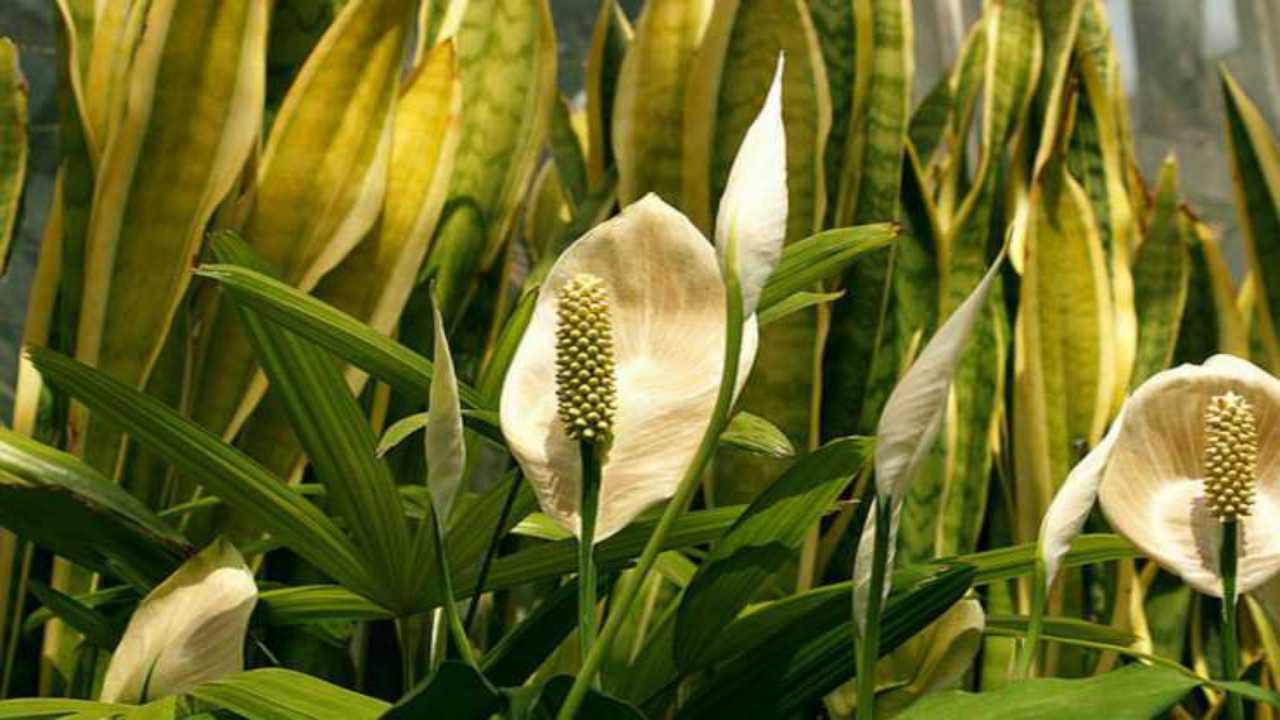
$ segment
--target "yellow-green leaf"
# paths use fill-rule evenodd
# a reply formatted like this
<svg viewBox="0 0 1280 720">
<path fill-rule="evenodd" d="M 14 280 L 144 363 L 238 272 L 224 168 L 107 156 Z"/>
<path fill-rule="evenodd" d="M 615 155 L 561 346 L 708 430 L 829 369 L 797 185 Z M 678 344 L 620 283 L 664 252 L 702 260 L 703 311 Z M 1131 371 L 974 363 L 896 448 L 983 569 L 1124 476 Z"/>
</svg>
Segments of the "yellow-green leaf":
<svg viewBox="0 0 1280 720">
<path fill-rule="evenodd" d="M 645 5 L 636 27 L 634 38 L 622 64 L 613 112 L 612 143 L 619 174 L 619 204 L 625 207 L 651 191 L 675 207 L 681 207 L 684 140 L 682 133 L 689 65 L 701 41 L 715 3 L 711 0 L 652 0 Z"/>
<path fill-rule="evenodd" d="M 1135 388 L 1150 376 L 1171 365 L 1187 298 L 1190 269 L 1187 222 L 1179 206 L 1178 183 L 1178 163 L 1171 156 L 1161 169 L 1156 190 L 1154 216 L 1134 262 L 1135 307 L 1139 323 L 1136 361 L 1130 385 Z"/>
<path fill-rule="evenodd" d="M 4 276 L 12 237 L 16 222 L 19 202 L 24 182 L 28 150 L 27 135 L 27 86 L 19 65 L 17 46 L 7 38 L 0 38 L 0 277 Z"/>
<path fill-rule="evenodd" d="M 555 99 L 556 63 L 555 35 L 547 0 L 468 0 L 456 38 L 463 93 L 461 138 L 445 213 L 428 263 L 428 272 L 434 274 L 444 317 L 453 319 L 464 304 L 478 271 L 488 267 L 496 258 L 507 236 L 534 170 L 549 125 L 552 105 Z"/>
<path fill-rule="evenodd" d="M 144 386 L 190 280 L 190 273 L 207 221 L 240 172 L 257 136 L 264 90 L 263 73 L 268 11 L 267 0 L 238 0 L 213 4 L 152 0 L 128 77 L 129 100 L 101 156 L 87 238 L 84 294 L 75 350 L 81 360 L 133 387 Z M 114 431 L 88 423 L 81 415 L 75 434 L 88 462 L 109 477 L 114 473 L 121 438 Z"/>
</svg>

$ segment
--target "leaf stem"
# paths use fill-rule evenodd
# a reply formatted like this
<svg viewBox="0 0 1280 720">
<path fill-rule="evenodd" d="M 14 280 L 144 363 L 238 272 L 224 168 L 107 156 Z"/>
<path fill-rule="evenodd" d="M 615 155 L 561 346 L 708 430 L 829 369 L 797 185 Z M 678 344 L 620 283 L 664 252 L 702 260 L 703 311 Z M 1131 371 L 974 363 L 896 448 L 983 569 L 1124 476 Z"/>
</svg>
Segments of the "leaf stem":
<svg viewBox="0 0 1280 720">
<path fill-rule="evenodd" d="M 508 492 L 496 526 L 480 568 L 475 586 L 465 620 L 464 627 L 468 632 L 473 628 L 479 605 L 480 599 L 492 565 L 502 539 L 505 534 L 504 530 L 510 517 L 515 500 L 518 495 L 523 477 L 519 472 L 513 472 L 511 486 Z"/>
<path fill-rule="evenodd" d="M 876 677 L 876 665 L 879 658 L 880 638 L 880 622 L 887 574 L 888 552 L 891 533 L 892 511 L 892 501 L 886 502 L 880 497 L 876 502 L 872 567 L 866 604 L 865 622 L 861 636 L 858 640 L 858 660 L 856 669 L 857 687 L 857 707 L 859 720 L 872 720 L 874 716 Z"/>
<path fill-rule="evenodd" d="M 1221 645 L 1222 655 L 1221 659 L 1224 679 L 1230 683 L 1239 679 L 1239 656 L 1237 618 L 1238 599 L 1236 591 L 1238 564 L 1238 524 L 1236 520 L 1224 520 L 1222 540 L 1220 551 L 1220 568 L 1223 584 Z M 1232 720 L 1244 720 L 1243 700 L 1238 694 L 1227 692 L 1228 717 Z"/>
<path fill-rule="evenodd" d="M 590 688 L 591 681 L 601 666 L 611 645 L 626 622 L 632 605 L 659 555 L 667 536 L 687 505 L 718 444 L 718 439 L 726 424 L 733 404 L 736 389 L 744 319 L 740 284 L 733 273 L 726 273 L 726 323 L 725 356 L 716 403 L 698 447 L 675 492 L 658 521 L 636 565 L 634 582 L 621 585 L 614 595 L 613 606 L 597 641 L 583 661 L 582 667 L 557 715 L 558 720 L 573 720 Z"/>
<path fill-rule="evenodd" d="M 595 444 L 591 442 L 579 442 L 582 471 L 581 494 L 581 528 L 578 558 L 579 565 L 578 580 L 579 635 L 582 658 L 588 657 L 596 638 L 596 617 L 597 593 L 596 570 L 593 557 L 595 528 L 598 514 L 599 490 L 601 482 L 601 463 Z"/>
</svg>

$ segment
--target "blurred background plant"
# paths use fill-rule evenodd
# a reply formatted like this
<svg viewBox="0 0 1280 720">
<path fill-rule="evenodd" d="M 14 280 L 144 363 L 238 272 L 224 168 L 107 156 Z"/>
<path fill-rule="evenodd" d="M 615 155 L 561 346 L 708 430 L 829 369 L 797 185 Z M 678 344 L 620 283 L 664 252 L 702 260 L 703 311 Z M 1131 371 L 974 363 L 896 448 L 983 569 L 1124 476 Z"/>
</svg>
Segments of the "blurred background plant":
<svg viewBox="0 0 1280 720">
<path fill-rule="evenodd" d="M 576 637 L 575 541 L 537 508 L 495 425 L 498 394 L 548 268 L 573 239 L 653 191 L 709 235 L 733 156 L 765 94 L 779 50 L 787 54 L 784 94 L 790 210 L 783 261 L 760 297 L 761 342 L 753 373 L 691 507 L 649 548 L 656 508 L 598 547 L 606 641 L 583 716 L 959 715 L 977 697 L 1014 715 L 1046 693 L 1060 693 L 1064 713 L 1220 713 L 1227 686 L 1265 718 L 1276 704 L 1275 587 L 1244 600 L 1242 684 L 1219 684 L 1217 608 L 1139 554 L 1095 515 L 1066 558 L 1031 665 L 1066 684 L 1009 683 L 1028 626 L 1039 521 L 1068 471 L 1103 435 L 1129 390 L 1166 366 L 1228 351 L 1278 371 L 1280 157 L 1273 133 L 1280 106 L 1274 6 L 1265 0 L 808 0 L 452 0 L 236 0 L 211 6 L 162 0 L 12 0 L 0 14 L 0 32 L 15 38 L 25 80 L 0 65 L 0 111 L 30 118 L 4 126 L 3 180 L 25 187 L 19 207 L 0 184 L 0 213 L 20 207 L 11 264 L 0 285 L 1 524 L 0 605 L 4 696 L 40 695 L 51 716 L 91 708 L 53 698 L 95 699 L 110 654 L 139 601 L 219 535 L 233 541 L 258 577 L 260 603 L 246 634 L 249 673 L 198 686 L 152 710 L 170 718 L 213 705 L 251 717 L 288 717 L 290 702 L 352 717 L 442 712 L 458 717 L 550 712 L 585 687 Z M 870 459 L 886 398 L 1002 252 L 1007 252 L 942 405 L 939 441 L 925 433 L 894 508 L 896 564 L 889 568 L 872 707 L 855 707 L 851 571 L 874 491 Z M 436 518 L 421 437 L 436 334 L 426 298 L 439 297 L 467 429 L 466 479 L 452 515 Z M 441 610 L 453 599 L 465 613 L 450 663 Z"/>
</svg>

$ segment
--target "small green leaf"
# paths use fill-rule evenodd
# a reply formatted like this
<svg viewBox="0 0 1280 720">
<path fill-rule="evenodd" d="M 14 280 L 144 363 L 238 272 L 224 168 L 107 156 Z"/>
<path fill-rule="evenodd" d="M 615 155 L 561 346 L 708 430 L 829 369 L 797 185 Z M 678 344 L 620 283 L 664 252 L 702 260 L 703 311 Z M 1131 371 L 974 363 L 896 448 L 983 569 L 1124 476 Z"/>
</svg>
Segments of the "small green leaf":
<svg viewBox="0 0 1280 720">
<path fill-rule="evenodd" d="M 422 412 L 407 416 L 395 422 L 384 432 L 377 445 L 376 451 L 377 457 L 383 457 L 394 448 L 418 431 L 426 427 L 428 423 L 428 412 Z"/>
<path fill-rule="evenodd" d="M 795 449 L 785 434 L 768 420 L 746 412 L 739 412 L 731 420 L 720 436 L 721 445 L 768 457 L 781 458 L 794 456 Z"/>
<path fill-rule="evenodd" d="M 437 717 L 453 720 L 486 720 L 502 711 L 505 704 L 504 698 L 481 673 L 466 664 L 454 662 L 445 662 L 429 677 L 411 691 L 382 716 L 379 720 L 416 720 L 420 718 Z"/>
</svg>

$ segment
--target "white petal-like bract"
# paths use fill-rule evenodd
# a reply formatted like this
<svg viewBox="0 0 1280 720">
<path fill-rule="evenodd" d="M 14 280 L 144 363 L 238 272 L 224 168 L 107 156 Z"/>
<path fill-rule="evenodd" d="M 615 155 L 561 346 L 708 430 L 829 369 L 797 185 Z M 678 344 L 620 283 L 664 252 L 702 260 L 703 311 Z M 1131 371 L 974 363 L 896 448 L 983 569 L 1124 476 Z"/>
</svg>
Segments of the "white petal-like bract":
<svg viewBox="0 0 1280 720">
<path fill-rule="evenodd" d="M 1259 439 L 1255 500 L 1251 515 L 1240 519 L 1239 593 L 1248 592 L 1280 573 L 1280 442 L 1280 381 L 1240 358 L 1218 355 L 1201 365 L 1183 365 L 1154 375 L 1139 387 L 1125 406 L 1124 417 L 1099 486 L 1099 503 L 1112 526 L 1157 562 L 1203 593 L 1220 597 L 1223 590 L 1218 566 L 1223 524 L 1210 513 L 1204 495 L 1204 410 L 1212 397 L 1231 391 L 1244 397 L 1254 409 Z"/>
<path fill-rule="evenodd" d="M 990 290 L 997 277 L 1004 255 L 1002 251 L 979 284 L 936 332 L 894 388 L 885 404 L 877 426 L 875 456 L 875 476 L 878 497 L 898 503 L 902 501 L 914 476 L 929 453 L 936 438 L 944 415 L 951 382 L 963 350 L 978 318 L 985 309 Z"/>
<path fill-rule="evenodd" d="M 109 663 L 100 698 L 103 702 L 140 703 L 189 690 L 198 685 L 244 669 L 244 646 L 249 620 L 258 597 L 257 585 L 237 548 L 221 538 L 184 563 L 175 573 L 153 589 L 140 603 Z"/>
<path fill-rule="evenodd" d="M 713 411 L 723 368 L 726 322 L 725 290 L 713 246 L 686 217 L 651 194 L 577 240 L 555 262 L 542 286 L 534 313 L 504 381 L 500 407 L 501 431 L 534 489 L 543 512 L 573 533 L 578 534 L 581 472 L 579 452 L 557 416 L 555 379 L 557 305 L 560 288 L 584 272 L 602 280 L 607 290 L 616 364 L 617 403 L 612 442 L 603 461 L 600 503 L 595 539 L 598 543 L 619 531 L 647 507 L 671 497 L 695 452 Z M 749 374 L 758 339 L 754 316 L 744 324 L 737 389 Z"/>
<path fill-rule="evenodd" d="M 427 459 L 427 486 L 441 527 L 447 527 L 449 514 L 461 482 L 465 466 L 465 446 L 458 383 L 441 315 L 436 304 L 432 302 L 434 333 L 434 371 L 429 392 L 428 420 L 425 432 L 425 444 Z"/>
<path fill-rule="evenodd" d="M 1042 521 L 1039 533 L 1038 550 L 1045 572 L 1046 593 L 1056 578 L 1062 558 L 1068 551 L 1071 544 L 1081 531 L 1097 499 L 1099 485 L 1123 418 L 1123 411 L 1101 442 L 1074 467 L 1052 501 Z"/>
<path fill-rule="evenodd" d="M 745 317 L 753 314 L 763 287 L 779 261 L 787 229 L 788 204 L 786 135 L 783 120 L 783 80 L 785 60 L 780 54 L 773 80 L 762 108 L 746 133 L 731 168 L 718 210 L 715 232 L 717 251 L 727 274 L 730 261 L 741 285 Z"/>
</svg>

